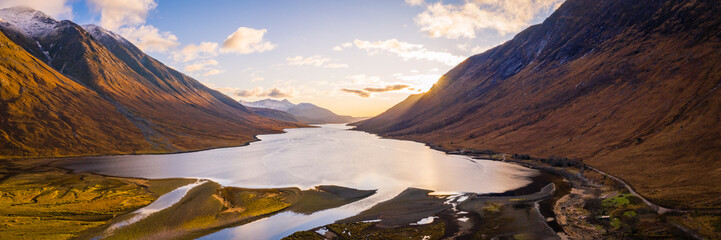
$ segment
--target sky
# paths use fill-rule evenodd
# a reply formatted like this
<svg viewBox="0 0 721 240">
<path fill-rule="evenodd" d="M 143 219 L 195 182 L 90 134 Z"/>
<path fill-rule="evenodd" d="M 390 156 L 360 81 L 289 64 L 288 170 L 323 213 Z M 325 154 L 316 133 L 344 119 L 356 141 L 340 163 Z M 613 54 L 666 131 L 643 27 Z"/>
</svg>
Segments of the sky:
<svg viewBox="0 0 721 240">
<path fill-rule="evenodd" d="M 24 5 L 37 9 L 59 20 L 68 19 L 80 24 L 95 24 L 120 34 L 150 55 L 164 63 L 237 100 L 254 101 L 269 98 L 280 100 L 287 99 L 294 103 L 309 102 L 343 115 L 362 116 L 375 116 L 411 95 L 427 91 L 441 76 L 466 58 L 503 43 L 527 27 L 541 22 L 561 4 L 563 0 L 450 0 L 445 1 L 417 0 L 314 0 L 310 1 L 258 0 L 194 0 L 0 0 L 0 8 Z"/>
</svg>

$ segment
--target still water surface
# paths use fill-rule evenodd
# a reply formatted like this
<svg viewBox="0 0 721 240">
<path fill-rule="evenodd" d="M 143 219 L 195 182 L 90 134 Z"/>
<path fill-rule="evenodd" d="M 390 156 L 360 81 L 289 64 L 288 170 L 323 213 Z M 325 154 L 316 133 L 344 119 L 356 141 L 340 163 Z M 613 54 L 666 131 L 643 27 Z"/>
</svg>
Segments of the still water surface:
<svg viewBox="0 0 721 240">
<path fill-rule="evenodd" d="M 286 212 L 234 228 L 224 229 L 203 239 L 278 239 L 300 230 L 306 230 L 352 216 L 382 201 L 390 199 L 409 187 L 428 189 L 441 193 L 453 193 L 472 192 L 480 193 L 501 192 L 518 188 L 530 183 L 529 177 L 536 175 L 537 171 L 510 164 L 491 161 L 473 160 L 464 156 L 449 155 L 415 142 L 380 138 L 376 135 L 350 130 L 348 126 L 333 124 L 315 128 L 289 129 L 283 134 L 261 135 L 257 137 L 262 140 L 245 146 L 176 154 L 85 157 L 61 162 L 62 166 L 70 169 L 124 177 L 161 178 L 199 178 L 213 180 L 223 185 L 256 188 L 295 187 L 306 189 L 319 185 L 336 185 L 360 189 L 378 189 L 377 193 L 370 197 L 339 208 L 322 211 L 309 215 Z"/>
</svg>

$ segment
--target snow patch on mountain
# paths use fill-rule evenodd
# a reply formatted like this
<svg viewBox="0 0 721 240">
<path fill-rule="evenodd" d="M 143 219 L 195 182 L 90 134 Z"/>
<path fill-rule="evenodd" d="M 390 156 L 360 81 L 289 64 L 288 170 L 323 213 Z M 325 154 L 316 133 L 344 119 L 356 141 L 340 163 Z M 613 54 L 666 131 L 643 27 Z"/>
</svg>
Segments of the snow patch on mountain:
<svg viewBox="0 0 721 240">
<path fill-rule="evenodd" d="M 92 24 L 87 24 L 80 26 L 84 29 L 94 37 L 98 39 L 100 39 L 111 38 L 124 43 L 130 43 L 126 39 L 119 35 L 115 33 L 96 25 Z"/>
<path fill-rule="evenodd" d="M 15 25 L 29 36 L 36 38 L 45 34 L 56 27 L 58 23 L 55 19 L 39 11 L 26 7 L 14 7 L 10 8 L 0 9 L 0 17 L 3 21 L 11 23 Z"/>
<path fill-rule="evenodd" d="M 262 108 L 266 108 L 283 111 L 287 111 L 292 108 L 296 107 L 297 106 L 286 99 L 285 99 L 281 101 L 270 99 L 259 100 L 261 101 L 252 102 L 240 101 L 241 104 L 248 107 Z"/>
<path fill-rule="evenodd" d="M 38 41 L 35 41 L 35 42 L 37 45 L 39 49 L 41 49 L 42 52 L 45 56 L 48 61 L 52 61 L 52 59 L 49 54 L 49 51 L 46 51 Z"/>
</svg>

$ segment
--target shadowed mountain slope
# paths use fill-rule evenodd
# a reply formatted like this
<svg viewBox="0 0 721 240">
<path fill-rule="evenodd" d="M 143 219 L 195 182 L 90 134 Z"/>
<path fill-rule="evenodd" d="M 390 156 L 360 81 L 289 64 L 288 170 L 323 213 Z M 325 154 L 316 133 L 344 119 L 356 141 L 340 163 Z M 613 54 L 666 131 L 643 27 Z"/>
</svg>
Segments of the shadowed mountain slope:
<svg viewBox="0 0 721 240">
<path fill-rule="evenodd" d="M 721 207 L 721 51 L 721 5 L 716 1 L 704 0 L 678 1 L 620 1 L 568 0 L 541 24 L 529 27 L 504 44 L 469 58 L 444 75 L 431 90 L 420 96 L 412 96 L 379 116 L 357 123 L 357 129 L 397 138 L 409 139 L 436 144 L 447 149 L 472 149 L 524 154 L 540 157 L 559 156 L 581 158 L 588 164 L 601 168 L 632 183 L 640 193 L 665 206 L 678 207 Z"/>
<path fill-rule="evenodd" d="M 80 105 L 68 105 L 58 111 L 69 118 L 81 118 L 74 129 L 62 129 L 80 137 L 97 140 L 98 145 L 109 144 L 88 151 L 87 142 L 80 141 L 70 142 L 61 134 L 53 134 L 60 131 L 41 124 L 36 128 L 16 127 L 23 124 L 33 124 L 45 121 L 44 117 L 38 115 L 39 108 L 61 105 L 51 100 L 55 98 L 70 99 L 76 96 L 70 92 L 55 92 L 41 84 L 21 88 L 28 92 L 44 92 L 36 95 L 23 95 L 24 101 L 37 103 L 35 107 L 20 105 L 8 95 L 3 94 L 3 108 L 15 108 L 14 112 L 5 120 L 9 125 L 16 124 L 14 128 L 1 128 L 6 132 L 12 132 L 13 136 L 2 139 L 4 147 L 0 151 L 1 157 L 23 157 L 148 152 L 172 152 L 238 145 L 252 141 L 257 134 L 280 132 L 282 128 L 295 127 L 300 125 L 259 116 L 223 94 L 208 88 L 191 78 L 168 67 L 145 54 L 125 39 L 96 26 L 88 26 L 89 32 L 71 21 L 56 21 L 40 12 L 20 7 L 0 10 L 0 30 L 11 38 L 5 37 L 6 43 L 21 47 L 25 51 L 7 51 L 3 53 L 4 65 L 14 64 L 5 68 L 6 80 L 22 85 L 30 78 L 40 82 L 49 81 L 47 76 L 53 76 L 56 82 L 71 86 L 73 90 L 99 99 L 85 103 L 99 105 L 90 112 Z M 77 130 L 93 124 L 102 124 L 104 128 L 125 130 L 137 134 L 107 134 L 112 132 L 91 131 L 82 134 Z M 121 123 L 102 121 L 122 115 Z M 59 142 L 54 150 L 45 147 L 48 142 Z M 33 120 L 18 118 L 14 115 L 35 116 Z M 44 138 L 27 138 L 44 131 Z M 115 148 L 132 142 L 139 143 L 126 148 Z M 30 62 L 34 65 L 18 62 L 17 58 Z M 21 149 L 15 146 L 34 146 Z"/>
</svg>

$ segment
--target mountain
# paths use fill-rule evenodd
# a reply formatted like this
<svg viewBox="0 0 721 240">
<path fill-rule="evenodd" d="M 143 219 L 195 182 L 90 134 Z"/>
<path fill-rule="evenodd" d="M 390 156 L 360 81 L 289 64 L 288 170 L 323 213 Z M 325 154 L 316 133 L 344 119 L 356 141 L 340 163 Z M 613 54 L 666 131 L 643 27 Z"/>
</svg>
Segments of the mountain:
<svg viewBox="0 0 721 240">
<path fill-rule="evenodd" d="M 286 99 L 281 101 L 270 99 L 266 99 L 253 102 L 239 101 L 242 105 L 253 108 L 272 109 L 285 112 L 289 114 L 299 122 L 304 123 L 324 124 L 325 123 L 347 123 L 360 120 L 360 118 L 350 116 L 338 115 L 327 109 L 319 107 L 310 103 L 304 103 L 294 104 Z M 256 112 L 264 116 L 282 120 L 287 119 L 287 116 L 280 117 L 278 113 L 274 113 L 274 115 L 270 115 L 266 109 L 265 112 L 258 112 L 256 109 Z"/>
<path fill-rule="evenodd" d="M 272 109 L 268 108 L 262 108 L 248 107 L 250 110 L 259 115 L 279 120 L 290 122 L 299 122 L 292 114 L 279 110 Z"/>
<path fill-rule="evenodd" d="M 81 27 L 70 21 L 57 21 L 39 11 L 23 7 L 0 9 L 0 29 L 3 48 L 1 57 L 2 91 L 0 98 L 1 123 L 0 134 L 0 157 L 26 157 L 185 151 L 239 145 L 254 140 L 254 135 L 279 132 L 284 128 L 301 126 L 297 124 L 285 122 L 259 116 L 230 98 L 163 64 L 142 52 L 130 42 L 111 32 L 96 26 Z"/>
<path fill-rule="evenodd" d="M 721 5 L 711 0 L 621 1 L 568 0 L 542 23 L 528 28 L 501 45 L 469 58 L 442 76 L 430 91 L 418 96 L 412 96 L 379 116 L 357 123 L 357 129 L 395 138 L 408 139 L 435 144 L 447 149 L 471 149 L 524 154 L 540 157 L 559 156 L 579 158 L 585 162 L 629 181 L 642 194 L 663 205 L 677 207 L 721 207 L 721 93 Z"/>
<path fill-rule="evenodd" d="M 265 100 L 261 100 L 253 102 L 248 102 L 241 100 L 239 101 L 242 105 L 250 107 L 262 108 L 273 109 L 283 111 L 287 111 L 291 108 L 297 106 L 286 99 L 285 99 L 281 101 L 270 99 L 263 99 Z"/>
</svg>

